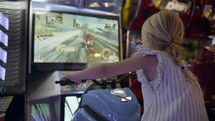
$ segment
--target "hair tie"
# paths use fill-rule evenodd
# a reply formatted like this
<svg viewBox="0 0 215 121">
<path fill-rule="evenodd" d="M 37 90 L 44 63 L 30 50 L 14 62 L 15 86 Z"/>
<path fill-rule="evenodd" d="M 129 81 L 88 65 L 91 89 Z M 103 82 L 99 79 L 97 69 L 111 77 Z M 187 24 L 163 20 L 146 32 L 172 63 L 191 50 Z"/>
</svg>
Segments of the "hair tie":
<svg viewBox="0 0 215 121">
<path fill-rule="evenodd" d="M 167 49 L 172 43 L 176 43 L 173 41 L 172 41 L 164 48 Z"/>
<path fill-rule="evenodd" d="M 186 68 L 183 66 L 180 68 L 183 70 Z"/>
</svg>

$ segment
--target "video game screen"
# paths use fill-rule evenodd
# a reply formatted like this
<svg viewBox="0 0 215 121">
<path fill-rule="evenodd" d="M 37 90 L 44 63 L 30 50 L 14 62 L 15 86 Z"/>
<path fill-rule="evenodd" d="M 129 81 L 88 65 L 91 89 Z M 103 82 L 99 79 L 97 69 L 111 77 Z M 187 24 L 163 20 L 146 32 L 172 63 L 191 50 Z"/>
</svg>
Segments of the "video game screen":
<svg viewBox="0 0 215 121">
<path fill-rule="evenodd" d="M 89 64 L 102 63 L 107 63 L 119 61 L 121 57 L 121 50 L 119 18 L 118 16 L 106 16 L 87 14 L 73 13 L 53 11 L 42 11 L 38 10 L 34 12 L 33 19 L 33 63 L 85 63 Z"/>
</svg>

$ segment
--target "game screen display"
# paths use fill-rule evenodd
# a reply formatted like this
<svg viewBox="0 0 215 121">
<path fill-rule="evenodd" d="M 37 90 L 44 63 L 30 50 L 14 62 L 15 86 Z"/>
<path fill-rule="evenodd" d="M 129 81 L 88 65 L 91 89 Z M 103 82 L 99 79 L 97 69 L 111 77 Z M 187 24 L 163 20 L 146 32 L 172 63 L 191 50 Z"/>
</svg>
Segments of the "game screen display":
<svg viewBox="0 0 215 121">
<path fill-rule="evenodd" d="M 33 26 L 33 63 L 85 63 L 89 64 L 100 63 L 106 63 L 119 61 L 121 56 L 120 52 L 121 46 L 120 37 L 119 16 L 110 17 L 106 16 L 99 16 L 84 14 L 76 14 L 63 12 L 49 11 L 38 11 L 40 10 L 34 12 L 33 21 L 34 19 Z"/>
</svg>

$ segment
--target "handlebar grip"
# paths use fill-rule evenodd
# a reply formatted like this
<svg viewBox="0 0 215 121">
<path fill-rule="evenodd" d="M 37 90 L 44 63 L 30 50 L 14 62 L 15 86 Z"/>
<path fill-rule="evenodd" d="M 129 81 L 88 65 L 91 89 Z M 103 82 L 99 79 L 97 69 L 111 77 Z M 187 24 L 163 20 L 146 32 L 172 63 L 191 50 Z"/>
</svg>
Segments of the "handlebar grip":
<svg viewBox="0 0 215 121">
<path fill-rule="evenodd" d="M 68 79 L 62 79 L 59 81 L 55 81 L 55 84 L 60 84 L 62 86 L 73 84 L 77 84 L 75 82 L 71 81 Z"/>
</svg>

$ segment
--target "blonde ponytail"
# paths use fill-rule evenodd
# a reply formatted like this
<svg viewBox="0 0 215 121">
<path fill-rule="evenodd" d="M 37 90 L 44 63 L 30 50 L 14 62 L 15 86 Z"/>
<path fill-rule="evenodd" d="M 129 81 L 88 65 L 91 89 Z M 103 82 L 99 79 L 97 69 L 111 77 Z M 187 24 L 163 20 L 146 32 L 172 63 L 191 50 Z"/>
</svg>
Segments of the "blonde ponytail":
<svg viewBox="0 0 215 121">
<path fill-rule="evenodd" d="M 183 23 L 179 16 L 169 11 L 161 11 L 157 14 L 155 14 L 148 18 L 145 22 L 142 28 L 142 40 L 143 46 L 154 49 L 169 52 L 172 57 L 172 58 L 176 65 L 178 65 L 181 67 L 184 74 L 187 80 L 196 87 L 196 89 L 200 90 L 201 89 L 199 85 L 198 84 L 197 79 L 194 74 L 190 71 L 186 65 L 186 64 L 181 58 L 181 54 L 180 56 L 181 49 L 180 44 L 182 43 L 184 36 L 184 28 Z"/>
<path fill-rule="evenodd" d="M 173 60 L 175 64 L 180 66 L 184 74 L 186 79 L 187 79 L 187 81 L 194 85 L 197 90 L 201 92 L 201 88 L 198 83 L 198 81 L 197 83 L 198 79 L 190 70 L 187 66 L 187 64 L 181 57 L 180 53 L 182 50 L 179 44 L 178 44 L 174 42 L 172 42 L 166 49 L 167 52 L 171 55 Z"/>
</svg>

